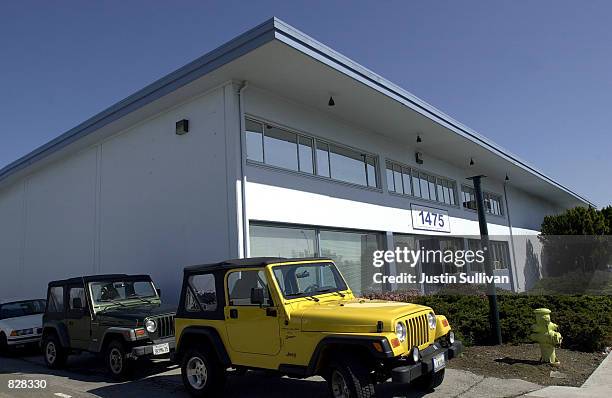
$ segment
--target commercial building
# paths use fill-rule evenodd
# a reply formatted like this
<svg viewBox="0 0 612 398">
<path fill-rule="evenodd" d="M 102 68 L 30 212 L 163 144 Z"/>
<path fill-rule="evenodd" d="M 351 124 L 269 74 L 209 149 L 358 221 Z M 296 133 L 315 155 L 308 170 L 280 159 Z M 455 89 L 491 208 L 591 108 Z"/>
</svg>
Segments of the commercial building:
<svg viewBox="0 0 612 398">
<path fill-rule="evenodd" d="M 48 280 L 86 274 L 122 272 L 151 274 L 169 300 L 176 299 L 183 266 L 243 256 L 276 255 L 289 257 L 318 255 L 334 257 L 354 290 L 360 292 L 381 288 L 372 283 L 372 252 L 402 246 L 436 248 L 476 247 L 479 232 L 470 175 L 483 174 L 486 207 L 496 273 L 510 276 L 507 288 L 523 290 L 538 277 L 539 253 L 535 237 L 544 216 L 588 201 L 484 137 L 397 86 L 279 20 L 273 18 L 141 90 L 0 170 L 0 291 L 2 295 L 41 296 Z M 393 262 L 384 268 L 385 273 L 413 272 Z M 418 267 L 453 272 L 452 264 L 438 263 Z"/>
</svg>

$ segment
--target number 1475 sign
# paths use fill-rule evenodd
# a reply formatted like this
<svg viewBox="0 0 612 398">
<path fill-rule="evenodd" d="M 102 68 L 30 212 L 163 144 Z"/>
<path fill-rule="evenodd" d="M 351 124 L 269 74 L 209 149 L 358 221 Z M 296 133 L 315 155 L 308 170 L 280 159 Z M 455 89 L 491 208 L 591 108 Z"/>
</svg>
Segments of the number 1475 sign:
<svg viewBox="0 0 612 398">
<path fill-rule="evenodd" d="M 444 210 L 423 206 L 411 204 L 411 210 L 413 227 L 415 229 L 445 232 L 451 233 L 448 212 Z"/>
</svg>

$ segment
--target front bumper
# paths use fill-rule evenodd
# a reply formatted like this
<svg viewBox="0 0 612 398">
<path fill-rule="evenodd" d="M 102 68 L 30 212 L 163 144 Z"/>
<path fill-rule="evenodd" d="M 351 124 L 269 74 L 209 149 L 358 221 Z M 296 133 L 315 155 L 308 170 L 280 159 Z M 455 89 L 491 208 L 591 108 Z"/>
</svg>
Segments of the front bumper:
<svg viewBox="0 0 612 398">
<path fill-rule="evenodd" d="M 22 346 L 28 344 L 35 344 L 40 342 L 41 336 L 42 335 L 25 335 L 27 336 L 17 337 L 7 338 L 7 345 L 11 347 L 17 347 Z"/>
<path fill-rule="evenodd" d="M 396 367 L 391 370 L 391 374 L 392 382 L 397 383 L 410 383 L 416 379 L 433 371 L 433 357 L 442 353 L 443 353 L 446 361 L 450 360 L 458 356 L 463 350 L 463 346 L 462 342 L 457 340 L 452 345 L 445 347 L 438 343 L 436 343 L 422 351 L 421 361 L 415 364 L 404 365 Z"/>
<path fill-rule="evenodd" d="M 133 347 L 130 356 L 135 358 L 142 357 L 152 356 L 159 357 L 163 357 L 164 355 L 168 355 L 172 354 L 176 347 L 176 342 L 174 336 L 168 338 L 156 340 L 152 342 L 152 344 L 140 346 Z M 167 354 L 155 355 L 153 353 L 153 346 L 161 344 L 164 344 L 167 343 L 171 352 Z"/>
</svg>

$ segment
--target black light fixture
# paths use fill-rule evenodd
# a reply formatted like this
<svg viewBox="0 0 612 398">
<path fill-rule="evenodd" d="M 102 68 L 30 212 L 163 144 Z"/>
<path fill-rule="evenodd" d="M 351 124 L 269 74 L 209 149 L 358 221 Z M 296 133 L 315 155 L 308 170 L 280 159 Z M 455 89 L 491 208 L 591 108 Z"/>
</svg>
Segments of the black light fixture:
<svg viewBox="0 0 612 398">
<path fill-rule="evenodd" d="M 423 155 L 422 153 L 417 151 L 416 153 L 415 151 L 415 160 L 417 164 L 423 164 Z"/>
<path fill-rule="evenodd" d="M 469 165 L 472 166 L 475 164 L 473 158 L 470 158 L 470 162 Z"/>
<path fill-rule="evenodd" d="M 335 106 L 335 102 L 332 96 L 331 95 L 328 102 L 328 106 L 332 107 Z"/>
<path fill-rule="evenodd" d="M 183 119 L 176 122 L 175 131 L 176 135 L 183 135 L 189 132 L 189 120 L 185 119 Z"/>
<path fill-rule="evenodd" d="M 505 181 L 509 181 L 510 180 L 508 175 L 506 172 Z"/>
<path fill-rule="evenodd" d="M 417 135 L 416 143 L 417 141 L 417 143 L 421 143 L 422 141 L 421 137 L 419 136 L 421 135 Z"/>
</svg>

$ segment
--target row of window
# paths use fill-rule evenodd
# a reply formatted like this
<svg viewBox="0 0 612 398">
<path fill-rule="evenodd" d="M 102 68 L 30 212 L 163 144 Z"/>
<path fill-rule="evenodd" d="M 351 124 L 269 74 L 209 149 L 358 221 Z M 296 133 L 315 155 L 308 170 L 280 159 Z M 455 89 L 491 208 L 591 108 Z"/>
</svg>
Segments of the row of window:
<svg viewBox="0 0 612 398">
<path fill-rule="evenodd" d="M 364 186 L 380 188 L 380 180 L 378 176 L 378 160 L 376 156 L 316 138 L 277 127 L 272 125 L 246 118 L 246 143 L 248 160 L 266 164 L 290 170 L 297 171 Z M 388 191 L 454 206 L 458 204 L 457 182 L 446 178 L 433 175 L 395 162 L 386 161 L 386 171 Z M 484 199 L 486 211 L 491 214 L 503 216 L 501 196 L 485 192 Z M 476 202 L 473 188 L 462 186 L 462 203 L 465 208 L 476 210 Z"/>
</svg>

